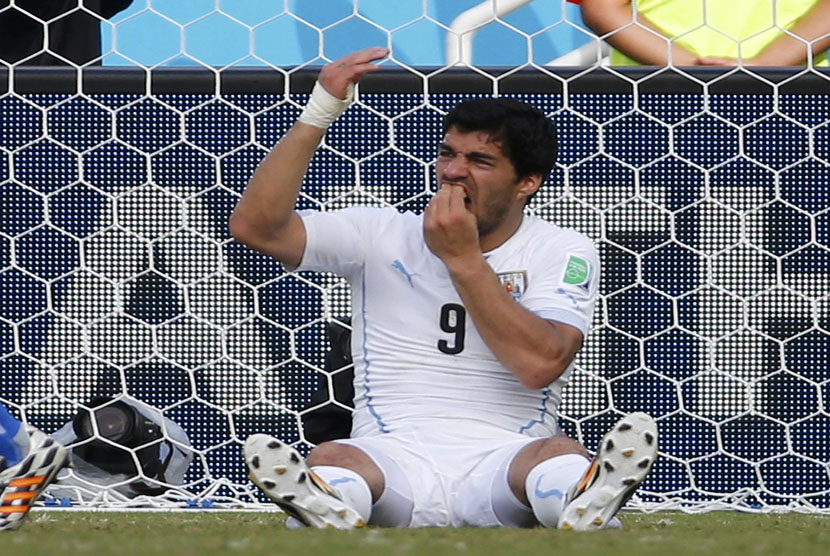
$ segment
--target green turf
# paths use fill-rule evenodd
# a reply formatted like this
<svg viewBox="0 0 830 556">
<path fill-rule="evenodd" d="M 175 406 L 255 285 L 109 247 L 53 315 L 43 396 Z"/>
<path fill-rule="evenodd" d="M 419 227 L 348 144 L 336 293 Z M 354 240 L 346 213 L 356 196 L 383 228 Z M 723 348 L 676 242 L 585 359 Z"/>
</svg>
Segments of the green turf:
<svg viewBox="0 0 830 556">
<path fill-rule="evenodd" d="M 830 543 L 830 516 L 792 514 L 754 515 L 725 512 L 691 515 L 664 512 L 655 514 L 625 513 L 623 530 L 579 533 L 541 529 L 525 530 L 495 529 L 439 529 L 397 530 L 370 528 L 355 531 L 285 530 L 280 514 L 252 513 L 121 513 L 35 512 L 19 531 L 0 534 L 0 554 L 21 556 L 50 555 L 192 555 L 233 554 L 256 555 L 365 555 L 374 554 L 439 556 L 447 554 L 515 555 L 519 554 L 577 556 L 628 554 L 633 556 L 699 554 L 728 555 L 781 554 L 787 556 L 798 554 L 823 554 Z"/>
</svg>

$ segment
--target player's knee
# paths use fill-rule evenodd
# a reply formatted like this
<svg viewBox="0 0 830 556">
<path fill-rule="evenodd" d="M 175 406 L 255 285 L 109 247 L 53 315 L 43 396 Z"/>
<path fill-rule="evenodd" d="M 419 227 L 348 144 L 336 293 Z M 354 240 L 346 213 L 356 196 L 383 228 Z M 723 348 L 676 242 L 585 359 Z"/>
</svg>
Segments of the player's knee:
<svg viewBox="0 0 830 556">
<path fill-rule="evenodd" d="M 352 463 L 356 460 L 353 447 L 333 442 L 323 442 L 311 451 L 307 459 L 307 463 L 311 466 L 326 466 L 351 467 L 348 463 Z"/>
<path fill-rule="evenodd" d="M 581 444 L 570 438 L 563 436 L 558 436 L 546 439 L 538 445 L 538 450 L 535 460 L 539 462 L 562 455 L 569 454 L 574 454 L 581 455 L 587 458 L 590 457 L 588 452 Z"/>
<path fill-rule="evenodd" d="M 319 466 L 329 466 L 346 468 L 361 474 L 371 486 L 378 482 L 377 476 L 383 477 L 375 464 L 367 454 L 356 447 L 335 442 L 323 442 L 311 451 L 307 459 L 308 465 L 312 467 Z"/>
<path fill-rule="evenodd" d="M 518 453 L 511 466 L 511 484 L 523 486 L 525 477 L 530 470 L 539 463 L 555 457 L 567 454 L 577 454 L 589 458 L 587 450 L 579 443 L 565 436 L 557 436 L 533 442 L 526 446 Z"/>
<path fill-rule="evenodd" d="M 335 442 L 323 442 L 311 451 L 307 459 L 308 465 L 312 467 L 327 466 L 345 468 L 355 472 L 364 478 L 372 493 L 373 500 L 377 500 L 383 492 L 385 486 L 385 482 L 383 473 L 366 453 L 356 447 Z"/>
</svg>

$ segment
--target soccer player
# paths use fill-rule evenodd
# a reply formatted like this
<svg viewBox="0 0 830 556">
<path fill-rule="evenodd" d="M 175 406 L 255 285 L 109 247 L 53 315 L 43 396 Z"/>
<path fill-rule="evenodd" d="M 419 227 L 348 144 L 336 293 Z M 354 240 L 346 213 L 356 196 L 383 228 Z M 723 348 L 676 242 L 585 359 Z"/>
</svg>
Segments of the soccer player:
<svg viewBox="0 0 830 556">
<path fill-rule="evenodd" d="M 254 482 L 292 517 L 292 523 L 324 528 L 351 528 L 371 524 L 396 527 L 449 526 L 534 526 L 591 529 L 615 525 L 614 514 L 645 478 L 656 456 L 657 429 L 653 420 L 642 412 L 626 416 L 604 437 L 593 462 L 583 447 L 565 436 L 556 424 L 557 405 L 592 316 L 599 279 L 598 256 L 591 242 L 581 234 L 555 226 L 524 212 L 525 202 L 539 189 L 554 165 L 557 148 L 554 124 L 537 109 L 515 100 L 486 98 L 462 102 L 447 115 L 436 162 L 439 189 L 422 216 L 386 208 L 356 207 L 334 212 L 293 212 L 303 178 L 326 129 L 351 103 L 354 85 L 389 51 L 374 47 L 352 54 L 323 67 L 304 113 L 257 168 L 230 219 L 230 231 L 238 241 L 280 260 L 291 269 L 334 272 L 349 279 L 352 290 L 352 348 L 355 365 L 355 410 L 351 438 L 319 444 L 304 462 L 297 451 L 275 438 L 260 434 L 248 437 L 243 452 Z"/>
<path fill-rule="evenodd" d="M 46 434 L 33 427 L 25 426 L 10 414 L 6 407 L 0 404 L 0 531 L 14 530 L 21 526 L 31 507 L 43 491 L 55 478 L 58 472 L 67 464 L 68 454 L 66 449 Z"/>
</svg>

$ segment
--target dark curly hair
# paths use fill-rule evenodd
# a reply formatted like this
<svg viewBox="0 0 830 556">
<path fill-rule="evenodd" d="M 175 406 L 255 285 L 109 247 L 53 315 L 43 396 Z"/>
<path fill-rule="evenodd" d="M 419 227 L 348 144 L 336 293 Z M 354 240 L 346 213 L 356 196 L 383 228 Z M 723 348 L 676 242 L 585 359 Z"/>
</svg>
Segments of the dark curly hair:
<svg viewBox="0 0 830 556">
<path fill-rule="evenodd" d="M 444 118 L 442 136 L 452 127 L 464 133 L 479 131 L 488 133 L 491 141 L 498 143 L 504 154 L 512 163 L 519 179 L 532 175 L 540 175 L 543 183 L 548 178 L 554 166 L 558 151 L 557 136 L 555 124 L 538 109 L 526 103 L 511 98 L 479 98 L 464 101 L 455 106 Z"/>
</svg>

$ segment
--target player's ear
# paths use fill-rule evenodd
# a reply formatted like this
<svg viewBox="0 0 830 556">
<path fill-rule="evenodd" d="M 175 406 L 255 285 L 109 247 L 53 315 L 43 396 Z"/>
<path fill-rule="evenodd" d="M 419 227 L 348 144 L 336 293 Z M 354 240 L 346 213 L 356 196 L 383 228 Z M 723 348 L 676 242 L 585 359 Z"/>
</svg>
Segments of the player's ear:
<svg viewBox="0 0 830 556">
<path fill-rule="evenodd" d="M 539 189 L 542 183 L 542 179 L 540 175 L 536 174 L 532 174 L 520 179 L 516 193 L 517 200 L 523 200 L 532 195 Z"/>
</svg>

